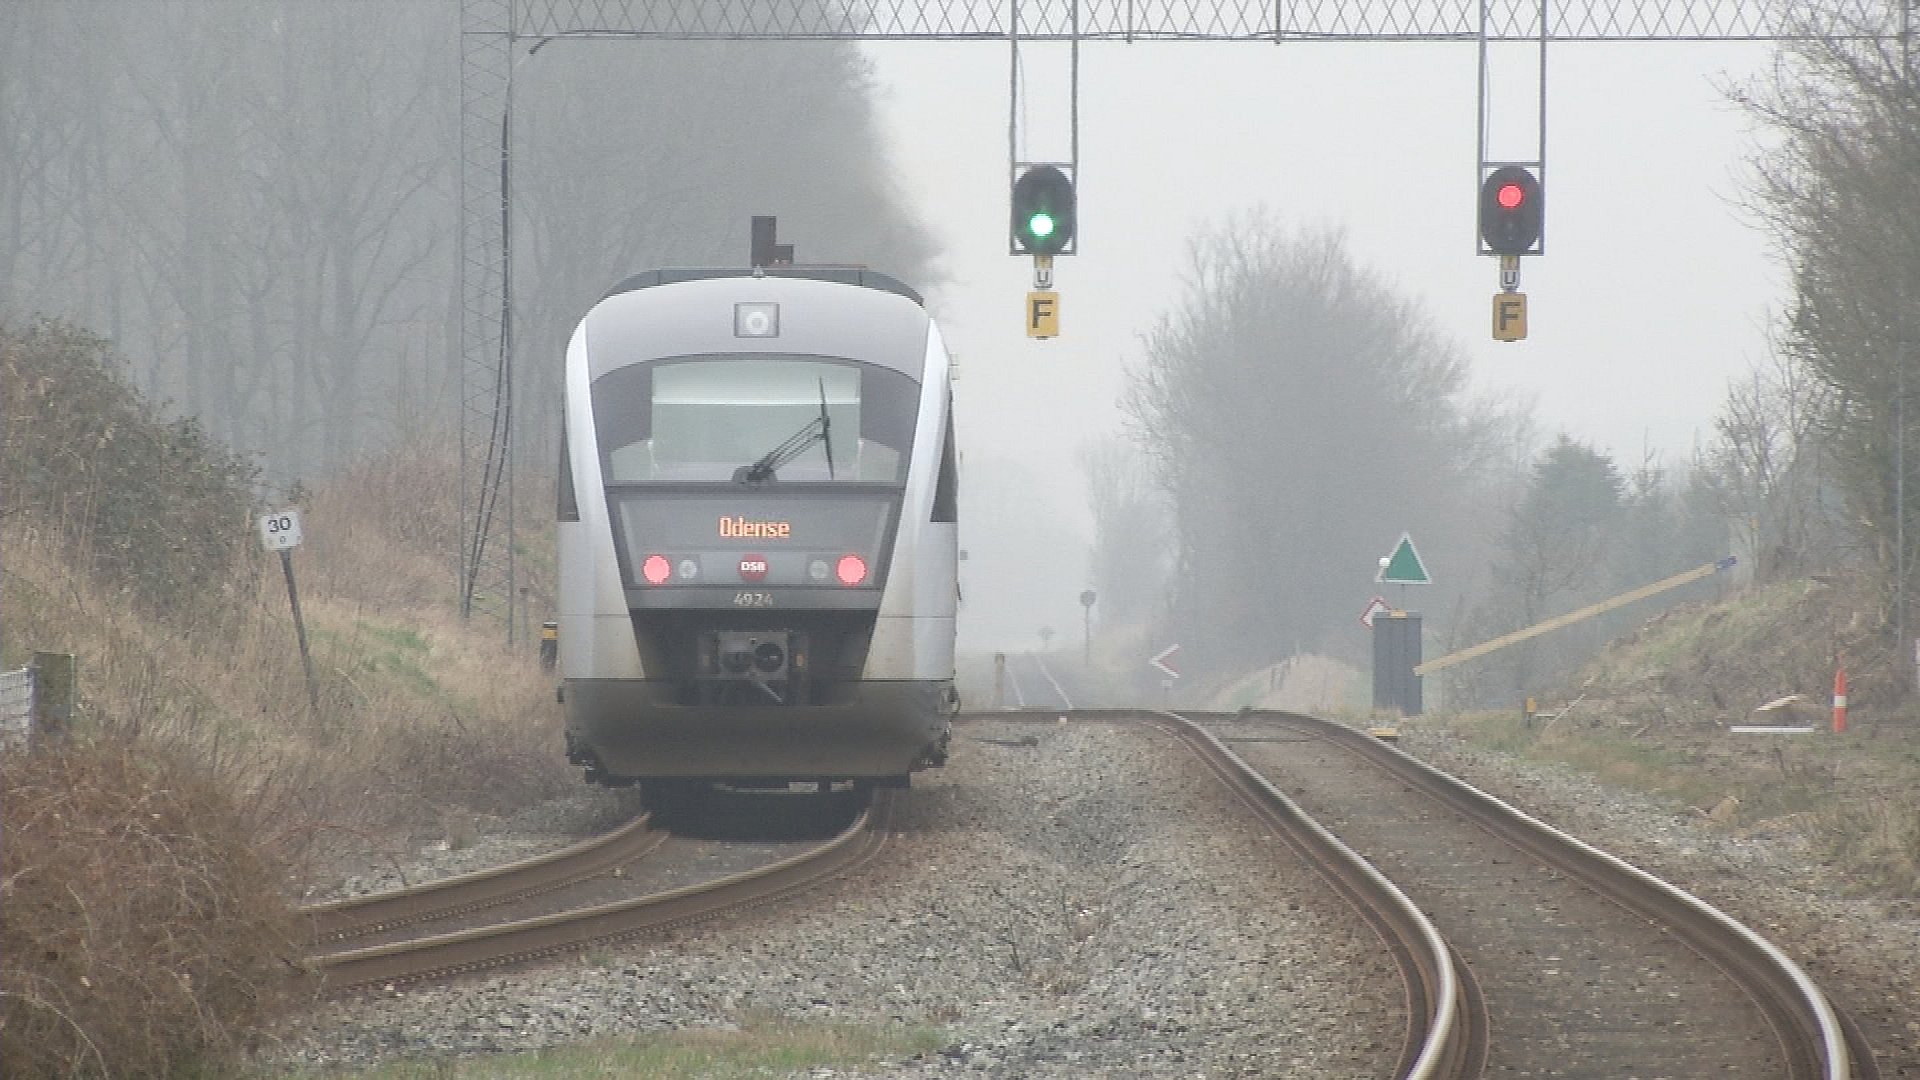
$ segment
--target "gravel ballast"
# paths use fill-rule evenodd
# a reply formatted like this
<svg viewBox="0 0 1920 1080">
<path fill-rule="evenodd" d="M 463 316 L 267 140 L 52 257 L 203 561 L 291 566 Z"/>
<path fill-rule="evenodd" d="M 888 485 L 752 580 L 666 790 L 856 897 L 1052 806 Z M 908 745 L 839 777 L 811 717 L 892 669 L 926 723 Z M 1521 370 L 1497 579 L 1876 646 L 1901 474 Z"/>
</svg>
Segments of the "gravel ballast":
<svg viewBox="0 0 1920 1080">
<path fill-rule="evenodd" d="M 1221 785 L 1172 740 L 1139 729 L 1021 719 L 959 726 L 949 767 L 918 775 L 894 822 L 900 834 L 875 870 L 681 938 L 602 949 L 555 964 L 366 1000 L 325 1003 L 300 1019 L 267 1055 L 274 1064 L 333 1066 L 538 1048 L 592 1036 L 733 1025 L 757 1018 L 937 1029 L 945 1045 L 919 1058 L 803 1075 L 1061 1077 L 1364 1077 L 1390 1074 L 1404 1029 L 1402 989 L 1392 963 L 1371 931 L 1241 810 Z M 406 876 L 432 876 L 432 858 Z M 602 813 L 591 799 L 574 812 Z M 513 847 L 510 835 L 483 840 Z"/>
</svg>

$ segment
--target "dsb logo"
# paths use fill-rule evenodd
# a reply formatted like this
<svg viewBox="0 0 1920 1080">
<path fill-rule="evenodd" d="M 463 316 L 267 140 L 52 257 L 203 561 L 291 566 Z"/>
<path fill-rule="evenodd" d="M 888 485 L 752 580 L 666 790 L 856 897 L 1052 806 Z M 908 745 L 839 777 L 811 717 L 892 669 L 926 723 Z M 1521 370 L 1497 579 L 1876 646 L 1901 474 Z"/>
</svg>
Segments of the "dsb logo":
<svg viewBox="0 0 1920 1080">
<path fill-rule="evenodd" d="M 758 555 L 745 555 L 739 560 L 738 569 L 740 577 L 744 580 L 750 582 L 758 582 L 764 580 L 768 572 L 768 565 L 764 556 Z"/>
</svg>

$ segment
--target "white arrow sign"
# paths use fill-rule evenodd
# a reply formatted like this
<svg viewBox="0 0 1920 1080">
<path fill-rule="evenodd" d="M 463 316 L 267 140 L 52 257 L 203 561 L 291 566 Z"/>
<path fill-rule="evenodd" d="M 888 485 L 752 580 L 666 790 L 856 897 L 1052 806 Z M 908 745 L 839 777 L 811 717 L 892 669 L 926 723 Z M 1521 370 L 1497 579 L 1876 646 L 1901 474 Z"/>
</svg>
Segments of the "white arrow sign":
<svg viewBox="0 0 1920 1080">
<path fill-rule="evenodd" d="M 1168 647 L 1148 660 L 1149 664 L 1171 678 L 1180 678 L 1180 673 L 1167 661 L 1182 647 L 1176 643 Z"/>
</svg>

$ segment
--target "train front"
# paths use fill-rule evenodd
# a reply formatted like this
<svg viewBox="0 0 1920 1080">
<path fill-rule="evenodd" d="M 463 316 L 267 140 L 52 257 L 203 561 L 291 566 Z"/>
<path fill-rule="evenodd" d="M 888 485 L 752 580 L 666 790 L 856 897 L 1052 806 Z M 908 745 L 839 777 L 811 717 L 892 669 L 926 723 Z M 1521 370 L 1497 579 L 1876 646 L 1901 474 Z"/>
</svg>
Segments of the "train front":
<svg viewBox="0 0 1920 1080">
<path fill-rule="evenodd" d="M 943 763 L 952 712 L 957 558 L 957 486 L 947 353 L 919 298 L 890 278 L 864 271 L 783 270 L 769 272 L 660 271 L 629 280 L 588 312 L 568 347 L 559 541 L 559 652 L 569 757 L 601 783 L 711 781 L 758 784 L 798 781 L 904 784 L 911 771 Z"/>
</svg>

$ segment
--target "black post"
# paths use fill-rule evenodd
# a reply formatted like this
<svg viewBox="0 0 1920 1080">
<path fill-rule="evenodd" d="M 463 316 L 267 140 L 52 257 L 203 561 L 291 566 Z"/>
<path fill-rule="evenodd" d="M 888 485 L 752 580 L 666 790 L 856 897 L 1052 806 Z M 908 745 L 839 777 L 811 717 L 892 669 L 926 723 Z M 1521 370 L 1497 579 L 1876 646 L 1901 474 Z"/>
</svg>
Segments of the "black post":
<svg viewBox="0 0 1920 1080">
<path fill-rule="evenodd" d="M 34 712 L 29 729 L 34 739 L 43 736 L 63 737 L 69 732 L 76 695 L 76 663 L 73 654 L 42 652 L 35 652 L 31 664 L 34 693 Z"/>
<path fill-rule="evenodd" d="M 294 575 L 291 567 L 290 548 L 282 548 L 279 553 L 287 586 L 311 708 L 314 714 L 318 713 L 317 689 L 306 635 L 297 594 Z"/>
<path fill-rule="evenodd" d="M 1422 709 L 1422 683 L 1412 670 L 1421 663 L 1421 614 L 1411 612 L 1393 611 L 1377 614 L 1373 621 L 1373 704 L 1376 709 L 1395 710 L 1406 716 L 1420 715 Z"/>
<path fill-rule="evenodd" d="M 776 242 L 777 218 L 770 215 L 756 215 L 751 217 L 750 246 L 750 266 L 756 268 L 779 266 L 790 266 L 794 263 L 793 244 L 780 244 Z"/>
</svg>

